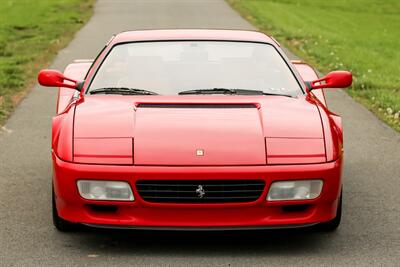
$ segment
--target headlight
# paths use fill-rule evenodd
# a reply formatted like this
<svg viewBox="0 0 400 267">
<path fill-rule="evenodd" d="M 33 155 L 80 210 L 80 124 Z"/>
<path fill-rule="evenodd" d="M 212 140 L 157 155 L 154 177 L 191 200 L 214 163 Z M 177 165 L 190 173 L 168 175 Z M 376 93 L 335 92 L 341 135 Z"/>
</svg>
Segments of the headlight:
<svg viewBox="0 0 400 267">
<path fill-rule="evenodd" d="M 90 200 L 103 200 L 126 201 L 133 201 L 134 197 L 130 186 L 127 182 L 117 181 L 111 181 L 89 180 L 79 180 L 77 183 L 79 194 L 84 198 Z"/>
<path fill-rule="evenodd" d="M 323 180 L 297 180 L 293 181 L 283 181 L 273 182 L 271 186 L 268 193 L 267 200 L 271 201 L 288 200 L 308 200 L 317 198 L 320 194 L 322 189 L 323 184 Z"/>
</svg>

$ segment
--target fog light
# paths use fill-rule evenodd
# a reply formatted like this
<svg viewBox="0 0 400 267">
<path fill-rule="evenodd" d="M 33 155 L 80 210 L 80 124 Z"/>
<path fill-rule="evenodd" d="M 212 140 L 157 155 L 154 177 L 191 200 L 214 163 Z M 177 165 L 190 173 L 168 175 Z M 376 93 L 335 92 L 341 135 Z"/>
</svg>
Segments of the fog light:
<svg viewBox="0 0 400 267">
<path fill-rule="evenodd" d="M 134 197 L 130 186 L 127 182 L 117 181 L 110 181 L 88 180 L 79 180 L 77 183 L 79 194 L 84 198 L 90 200 L 103 200 L 126 201 L 133 201 Z"/>
<path fill-rule="evenodd" d="M 317 198 L 320 194 L 322 189 L 323 181 L 321 180 L 299 180 L 295 181 L 285 181 L 273 182 L 270 187 L 268 195 L 266 199 L 270 201 L 287 200 L 308 200 Z"/>
</svg>

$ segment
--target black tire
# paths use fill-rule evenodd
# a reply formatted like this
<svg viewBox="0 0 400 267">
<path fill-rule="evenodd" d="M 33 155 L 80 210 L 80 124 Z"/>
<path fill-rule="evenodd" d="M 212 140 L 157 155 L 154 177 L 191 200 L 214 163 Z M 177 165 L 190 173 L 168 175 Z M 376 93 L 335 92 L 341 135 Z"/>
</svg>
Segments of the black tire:
<svg viewBox="0 0 400 267">
<path fill-rule="evenodd" d="M 342 197 L 343 193 L 341 193 L 338 204 L 336 217 L 331 220 L 327 222 L 321 223 L 318 226 L 318 228 L 323 231 L 330 232 L 335 231 L 339 226 L 341 221 L 342 213 Z"/>
<path fill-rule="evenodd" d="M 78 229 L 78 224 L 70 222 L 59 217 L 56 206 L 55 200 L 55 196 L 54 189 L 52 191 L 52 212 L 53 224 L 58 231 L 65 232 L 71 232 Z"/>
</svg>

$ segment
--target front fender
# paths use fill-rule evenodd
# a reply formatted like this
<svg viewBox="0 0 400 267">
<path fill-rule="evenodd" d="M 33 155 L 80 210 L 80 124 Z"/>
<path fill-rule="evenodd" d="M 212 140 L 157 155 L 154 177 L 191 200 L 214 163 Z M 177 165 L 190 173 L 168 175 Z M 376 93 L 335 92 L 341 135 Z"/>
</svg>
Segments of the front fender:
<svg viewBox="0 0 400 267">
<path fill-rule="evenodd" d="M 52 149 L 57 156 L 61 159 L 68 162 L 73 162 L 73 125 L 75 109 L 75 106 L 71 107 L 66 112 L 56 116 L 53 118 L 52 129 Z"/>
<path fill-rule="evenodd" d="M 329 111 L 323 104 L 316 100 L 317 106 L 319 110 L 324 133 L 325 144 L 326 156 L 328 162 L 336 160 L 342 156 L 343 152 L 343 134 L 342 121 L 341 117 Z"/>
</svg>

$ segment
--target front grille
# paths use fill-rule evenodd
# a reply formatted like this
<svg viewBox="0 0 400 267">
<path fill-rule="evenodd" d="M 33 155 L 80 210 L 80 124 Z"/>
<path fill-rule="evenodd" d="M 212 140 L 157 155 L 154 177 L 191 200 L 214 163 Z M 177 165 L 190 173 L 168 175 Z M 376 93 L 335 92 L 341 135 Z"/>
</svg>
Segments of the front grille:
<svg viewBox="0 0 400 267">
<path fill-rule="evenodd" d="M 141 198 L 148 202 L 161 203 L 194 203 L 198 204 L 205 203 L 236 203 L 251 202 L 256 200 L 260 197 L 264 190 L 265 184 L 264 180 L 143 180 L 136 182 L 136 188 Z"/>
</svg>

